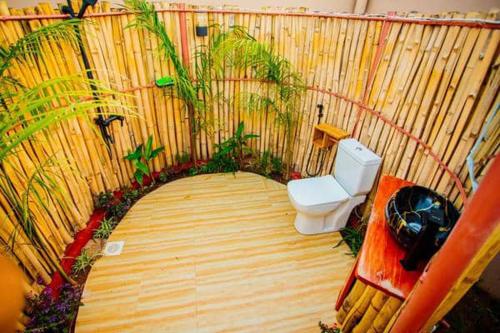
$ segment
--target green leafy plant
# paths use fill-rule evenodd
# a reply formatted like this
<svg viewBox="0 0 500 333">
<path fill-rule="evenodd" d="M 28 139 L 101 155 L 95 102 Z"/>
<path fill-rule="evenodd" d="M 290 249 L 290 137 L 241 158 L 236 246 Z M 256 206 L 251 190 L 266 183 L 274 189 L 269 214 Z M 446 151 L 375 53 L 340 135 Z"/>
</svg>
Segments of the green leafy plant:
<svg viewBox="0 0 500 333">
<path fill-rule="evenodd" d="M 270 175 L 272 171 L 271 160 L 272 156 L 270 152 L 271 151 L 265 150 L 262 154 L 262 155 L 257 157 L 256 160 L 256 166 L 257 172 L 266 176 Z"/>
<path fill-rule="evenodd" d="M 281 159 L 277 157 L 272 157 L 271 161 L 272 167 L 272 173 L 280 176 L 283 170 L 283 164 Z"/>
<path fill-rule="evenodd" d="M 0 46 L 0 193 L 4 198 L 8 207 L 7 218 L 18 222 L 10 236 L 9 249 L 14 248 L 18 234 L 23 234 L 48 262 L 48 266 L 53 267 L 69 282 L 74 283 L 61 267 L 46 237 L 42 232 L 38 223 L 43 221 L 36 217 L 35 211 L 50 213 L 48 197 L 63 208 L 69 197 L 61 184 L 57 170 L 64 168 L 64 161 L 57 160 L 53 155 L 30 168 L 25 169 L 20 166 L 16 156 L 24 145 L 45 139 L 52 126 L 72 118 L 78 117 L 92 126 L 98 109 L 105 115 L 111 114 L 108 110 L 114 110 L 112 114 L 118 114 L 122 110 L 130 109 L 114 98 L 120 94 L 96 80 L 87 79 L 84 73 L 53 78 L 26 87 L 23 82 L 24 78 L 12 76 L 8 73 L 22 73 L 25 66 L 29 66 L 38 61 L 42 61 L 43 45 L 48 42 L 55 43 L 69 43 L 69 47 L 77 48 L 79 37 L 75 30 L 82 22 L 78 20 L 66 20 L 42 27 L 25 35 L 14 43 Z M 14 173 L 18 182 L 14 184 L 11 177 Z M 90 87 L 95 87 L 95 95 L 91 91 Z M 98 99 L 92 98 L 96 95 L 103 97 Z M 9 71 L 15 67 L 18 71 Z"/>
<path fill-rule="evenodd" d="M 160 182 L 165 183 L 168 181 L 169 177 L 167 172 L 166 171 L 162 171 L 161 173 L 160 171 L 159 178 Z"/>
<path fill-rule="evenodd" d="M 107 218 L 102 221 L 101 222 L 100 226 L 94 232 L 93 237 L 97 239 L 108 239 L 111 234 L 116 224 L 115 220 L 111 218 Z"/>
<path fill-rule="evenodd" d="M 255 134 L 244 134 L 244 123 L 240 122 L 234 135 L 225 141 L 215 146 L 216 150 L 212 158 L 206 165 L 201 168 L 201 171 L 206 173 L 217 172 L 234 172 L 242 168 L 245 155 L 251 152 L 247 145 L 249 140 L 259 136 Z"/>
<path fill-rule="evenodd" d="M 138 183 L 142 185 L 143 183 L 144 176 L 149 176 L 150 172 L 148 164 L 152 159 L 158 156 L 160 152 L 164 151 L 164 146 L 154 149 L 152 147 L 153 139 L 150 135 L 145 145 L 141 144 L 136 147 L 135 151 L 130 153 L 123 158 L 130 161 L 131 161 L 136 169 L 134 173 L 134 176 Z"/>
<path fill-rule="evenodd" d="M 240 100 L 237 104 L 245 106 L 249 112 L 271 112 L 275 114 L 278 122 L 283 125 L 286 133 L 285 142 L 285 150 L 286 170 L 288 175 L 291 168 L 294 143 L 293 137 L 300 119 L 299 102 L 305 90 L 305 86 L 299 73 L 294 71 L 289 61 L 281 56 L 275 54 L 270 46 L 259 42 L 241 27 L 233 26 L 227 31 L 222 31 L 221 27 L 217 25 L 210 26 L 214 30 L 211 36 L 209 45 L 200 48 L 196 53 L 196 67 L 195 71 L 196 79 L 190 77 L 188 69 L 184 67 L 164 26 L 155 10 L 154 5 L 144 0 L 125 0 L 125 6 L 136 13 L 136 19 L 128 26 L 146 30 L 155 35 L 159 41 L 159 53 L 164 59 L 172 62 L 175 72 L 175 91 L 187 106 L 190 118 L 192 132 L 190 136 L 191 148 L 191 158 L 195 160 L 195 134 L 201 129 L 211 132 L 222 124 L 215 124 L 212 117 L 207 116 L 207 112 L 212 110 L 215 105 L 221 106 L 225 101 L 219 84 L 214 84 L 213 79 L 217 80 L 224 79 L 226 73 L 233 69 L 240 72 L 250 72 L 252 78 L 261 83 L 256 92 L 245 93 L 236 98 Z"/>
<path fill-rule="evenodd" d="M 326 324 L 325 324 L 320 321 L 319 324 L 318 324 L 321 330 L 321 333 L 340 333 L 342 332 L 340 328 L 339 328 L 335 325 L 334 325 L 331 327 Z"/>
<path fill-rule="evenodd" d="M 129 188 L 130 189 L 125 190 L 123 194 L 123 200 L 129 203 L 131 203 L 137 200 L 140 196 L 141 195 L 141 191 L 137 189 L 133 189 Z"/>
<path fill-rule="evenodd" d="M 172 62 L 175 73 L 172 73 L 172 77 L 178 97 L 186 104 L 190 117 L 190 121 L 193 134 L 196 130 L 196 110 L 203 109 L 203 103 L 198 97 L 198 92 L 192 79 L 190 78 L 188 69 L 182 63 L 176 51 L 174 44 L 168 35 L 164 24 L 161 22 L 153 4 L 149 3 L 145 0 L 125 0 L 125 7 L 129 10 L 136 12 L 135 19 L 126 28 L 132 28 L 143 29 L 153 34 L 158 38 L 159 46 L 158 54 L 165 60 Z M 194 160 L 196 156 L 194 148 L 196 145 L 194 135 L 190 135 L 191 157 Z"/>
<path fill-rule="evenodd" d="M 176 160 L 178 164 L 182 164 L 186 163 L 190 161 L 190 157 L 188 153 L 184 152 L 180 152 L 182 153 L 177 153 L 175 156 L 175 160 Z"/>
<path fill-rule="evenodd" d="M 72 271 L 74 275 L 77 275 L 83 272 L 87 269 L 92 266 L 95 261 L 100 255 L 100 254 L 91 255 L 87 250 L 88 249 L 83 249 L 80 255 L 75 259 L 75 263 L 73 264 Z"/>
<path fill-rule="evenodd" d="M 107 215 L 111 218 L 116 218 L 114 219 L 120 220 L 126 213 L 130 208 L 132 204 L 126 201 L 122 201 L 110 206 L 107 211 Z"/>
<path fill-rule="evenodd" d="M 351 227 L 346 227 L 341 229 L 341 233 L 344 238 L 336 244 L 334 248 L 338 247 L 344 242 L 346 242 L 352 252 L 350 253 L 353 257 L 357 256 L 361 248 L 364 238 L 365 231 L 363 225 L 361 225 L 355 228 Z"/>
<path fill-rule="evenodd" d="M 228 172 L 236 172 L 238 169 L 238 164 L 233 155 L 223 152 L 221 145 L 216 145 L 217 151 L 213 154 L 212 159 L 208 161 L 208 163 L 200 168 L 201 173 L 207 173 Z"/>
<path fill-rule="evenodd" d="M 252 133 L 248 134 L 244 134 L 244 123 L 240 122 L 234 135 L 219 145 L 220 153 L 229 155 L 233 157 L 238 162 L 240 170 L 243 165 L 243 160 L 245 156 L 251 152 L 250 148 L 248 146 L 248 141 L 251 139 L 257 138 L 260 136 Z"/>
<path fill-rule="evenodd" d="M 265 150 L 262 154 L 255 156 L 253 160 L 250 165 L 250 170 L 263 175 L 267 177 L 274 176 L 282 176 L 283 166 L 282 160 L 278 157 L 272 156 L 271 151 Z"/>
<path fill-rule="evenodd" d="M 199 174 L 199 172 L 197 168 L 193 167 L 188 170 L 188 175 L 190 176 L 194 176 L 198 174 Z"/>
<path fill-rule="evenodd" d="M 214 105 L 220 102 L 220 94 L 218 90 L 218 85 L 213 83 L 213 78 L 223 80 L 228 69 L 243 72 L 251 72 L 251 77 L 260 83 L 256 90 L 242 93 L 235 97 L 235 103 L 246 108 L 248 112 L 275 113 L 277 121 L 285 128 L 285 148 L 286 172 L 288 177 L 291 168 L 294 143 L 293 136 L 300 120 L 299 104 L 305 88 L 302 78 L 298 72 L 294 71 L 289 61 L 273 52 L 271 47 L 256 40 L 242 27 L 233 27 L 227 31 L 222 31 L 220 26 L 213 25 L 214 32 L 208 47 L 204 47 L 197 52 L 197 76 L 198 90 L 203 92 L 206 107 L 210 109 Z"/>
<path fill-rule="evenodd" d="M 98 208 L 107 208 L 111 203 L 114 198 L 113 195 L 113 193 L 109 191 L 105 191 L 107 192 L 98 193 L 100 194 L 95 198 L 95 207 Z"/>
</svg>

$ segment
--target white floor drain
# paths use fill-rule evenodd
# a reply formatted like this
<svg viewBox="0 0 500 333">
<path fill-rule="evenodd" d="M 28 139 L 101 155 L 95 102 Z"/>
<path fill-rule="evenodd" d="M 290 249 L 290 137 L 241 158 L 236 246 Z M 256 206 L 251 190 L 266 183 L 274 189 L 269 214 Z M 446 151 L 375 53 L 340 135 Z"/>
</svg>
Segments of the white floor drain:
<svg viewBox="0 0 500 333">
<path fill-rule="evenodd" d="M 120 255 L 122 252 L 124 245 L 125 242 L 123 241 L 115 241 L 111 242 L 107 242 L 103 252 L 105 256 L 113 256 Z"/>
</svg>

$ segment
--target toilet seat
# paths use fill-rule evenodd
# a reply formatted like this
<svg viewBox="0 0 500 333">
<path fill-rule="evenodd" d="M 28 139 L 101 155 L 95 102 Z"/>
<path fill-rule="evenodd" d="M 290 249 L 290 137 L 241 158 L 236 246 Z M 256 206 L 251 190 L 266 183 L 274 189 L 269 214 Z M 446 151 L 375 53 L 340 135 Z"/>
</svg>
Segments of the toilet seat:
<svg viewBox="0 0 500 333">
<path fill-rule="evenodd" d="M 310 207 L 320 206 L 335 203 L 339 203 L 347 200 L 351 197 L 336 180 L 331 174 L 326 176 L 309 178 L 291 181 L 288 184 L 288 190 L 289 194 L 294 201 L 301 206 Z"/>
</svg>

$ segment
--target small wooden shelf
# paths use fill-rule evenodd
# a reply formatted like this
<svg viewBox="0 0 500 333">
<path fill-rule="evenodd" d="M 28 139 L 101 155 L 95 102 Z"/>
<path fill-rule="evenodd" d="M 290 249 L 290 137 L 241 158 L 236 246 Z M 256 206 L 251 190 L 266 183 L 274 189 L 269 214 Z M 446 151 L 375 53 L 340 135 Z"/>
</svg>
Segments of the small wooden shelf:
<svg viewBox="0 0 500 333">
<path fill-rule="evenodd" d="M 325 123 L 315 125 L 313 133 L 313 144 L 318 148 L 328 148 L 332 146 L 340 140 L 349 137 L 349 133 L 341 129 Z"/>
</svg>

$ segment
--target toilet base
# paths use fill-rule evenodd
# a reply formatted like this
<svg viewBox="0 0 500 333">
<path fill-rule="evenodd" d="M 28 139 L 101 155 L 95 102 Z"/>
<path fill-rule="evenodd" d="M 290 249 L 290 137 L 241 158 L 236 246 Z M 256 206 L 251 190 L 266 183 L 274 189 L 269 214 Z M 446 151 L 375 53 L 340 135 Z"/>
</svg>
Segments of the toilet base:
<svg viewBox="0 0 500 333">
<path fill-rule="evenodd" d="M 295 221 L 295 227 L 298 232 L 305 235 L 309 235 L 325 233 L 337 231 L 341 228 L 335 228 L 335 226 L 325 226 L 326 220 L 325 216 L 311 216 L 303 214 L 298 211 Z"/>
<path fill-rule="evenodd" d="M 365 195 L 360 195 L 344 203 L 332 212 L 324 216 L 314 216 L 305 214 L 298 211 L 295 220 L 295 227 L 298 232 L 305 235 L 310 235 L 334 232 L 339 231 L 346 226 L 350 214 L 353 209 L 364 201 L 366 197 Z"/>
</svg>

